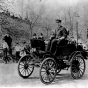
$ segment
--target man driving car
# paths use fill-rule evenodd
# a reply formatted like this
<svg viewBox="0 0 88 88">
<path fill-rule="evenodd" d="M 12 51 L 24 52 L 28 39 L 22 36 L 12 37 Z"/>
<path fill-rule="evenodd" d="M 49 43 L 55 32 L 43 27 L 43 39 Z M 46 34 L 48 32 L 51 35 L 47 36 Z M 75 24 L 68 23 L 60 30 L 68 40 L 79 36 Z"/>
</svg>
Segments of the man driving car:
<svg viewBox="0 0 88 88">
<path fill-rule="evenodd" d="M 68 38 L 67 37 L 68 32 L 67 32 L 66 28 L 61 25 L 61 23 L 62 21 L 58 19 L 56 19 L 57 26 L 58 24 L 56 31 L 55 29 L 56 38 L 52 40 L 50 48 L 50 51 L 53 55 L 55 52 L 57 43 L 64 39 Z"/>
</svg>

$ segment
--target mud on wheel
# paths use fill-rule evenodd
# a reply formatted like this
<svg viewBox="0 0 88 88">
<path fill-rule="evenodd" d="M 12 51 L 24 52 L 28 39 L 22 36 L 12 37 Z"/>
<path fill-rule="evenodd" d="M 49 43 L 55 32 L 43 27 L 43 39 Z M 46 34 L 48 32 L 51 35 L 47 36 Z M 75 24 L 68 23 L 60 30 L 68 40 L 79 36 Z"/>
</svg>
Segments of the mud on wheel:
<svg viewBox="0 0 88 88">
<path fill-rule="evenodd" d="M 73 59 L 71 63 L 71 74 L 74 79 L 78 79 L 82 77 L 85 71 L 85 61 L 82 55 L 81 54 L 77 54 Z"/>
<path fill-rule="evenodd" d="M 31 62 L 31 58 L 28 54 L 28 56 L 25 56 L 20 59 L 18 63 L 18 71 L 19 75 L 23 78 L 27 78 L 32 74 L 34 70 L 34 66 L 32 60 Z"/>
<path fill-rule="evenodd" d="M 51 84 L 49 83 L 53 82 L 54 78 L 55 79 L 57 71 L 57 66 L 56 62 L 53 58 L 49 57 L 45 59 L 42 63 L 40 69 L 40 79 L 42 83 L 47 84 Z"/>
</svg>

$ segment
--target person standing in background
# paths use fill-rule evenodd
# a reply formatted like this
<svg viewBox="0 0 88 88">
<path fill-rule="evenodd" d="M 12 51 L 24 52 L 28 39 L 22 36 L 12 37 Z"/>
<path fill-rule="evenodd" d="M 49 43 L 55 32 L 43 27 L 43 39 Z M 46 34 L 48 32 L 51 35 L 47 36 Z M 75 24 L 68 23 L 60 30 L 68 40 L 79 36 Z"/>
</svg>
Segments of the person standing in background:
<svg viewBox="0 0 88 88">
<path fill-rule="evenodd" d="M 8 45 L 9 50 L 9 54 L 13 55 L 12 54 L 12 39 L 10 35 L 8 34 L 6 34 L 3 39 Z"/>
<path fill-rule="evenodd" d="M 6 64 L 7 62 L 7 57 L 8 45 L 4 40 L 2 40 L 2 44 L 3 52 L 3 58 L 5 61 Z"/>
</svg>

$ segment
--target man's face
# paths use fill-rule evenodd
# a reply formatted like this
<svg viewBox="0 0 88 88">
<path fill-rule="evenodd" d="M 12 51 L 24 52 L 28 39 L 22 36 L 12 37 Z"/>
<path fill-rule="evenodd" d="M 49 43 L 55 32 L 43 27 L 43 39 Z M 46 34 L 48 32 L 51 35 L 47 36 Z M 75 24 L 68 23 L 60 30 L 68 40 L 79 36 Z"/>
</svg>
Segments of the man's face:
<svg viewBox="0 0 88 88">
<path fill-rule="evenodd" d="M 59 23 L 57 23 L 58 26 L 62 26 L 61 25 L 60 21 Z"/>
<path fill-rule="evenodd" d="M 9 36 L 9 34 L 6 35 Z"/>
</svg>

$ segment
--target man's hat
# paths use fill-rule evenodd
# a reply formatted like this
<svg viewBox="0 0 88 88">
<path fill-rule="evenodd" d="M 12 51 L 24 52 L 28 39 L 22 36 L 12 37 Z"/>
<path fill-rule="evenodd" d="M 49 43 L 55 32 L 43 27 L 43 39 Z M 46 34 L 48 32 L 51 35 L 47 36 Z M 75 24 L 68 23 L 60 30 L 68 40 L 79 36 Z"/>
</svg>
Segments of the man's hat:
<svg viewBox="0 0 88 88">
<path fill-rule="evenodd" d="M 56 18 L 56 23 L 61 23 L 62 21 L 63 20 L 57 19 Z"/>
<path fill-rule="evenodd" d="M 36 36 L 36 33 L 34 33 L 33 36 Z"/>
<path fill-rule="evenodd" d="M 43 33 L 40 34 L 43 35 Z"/>
</svg>

